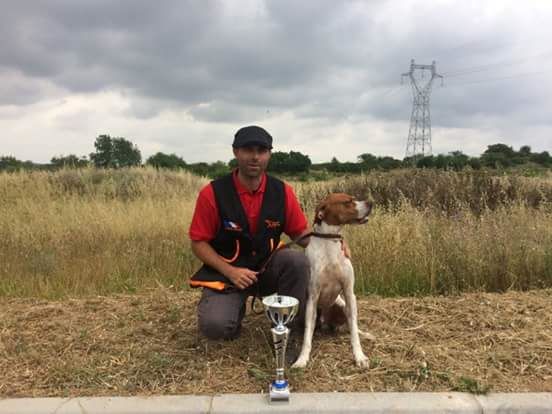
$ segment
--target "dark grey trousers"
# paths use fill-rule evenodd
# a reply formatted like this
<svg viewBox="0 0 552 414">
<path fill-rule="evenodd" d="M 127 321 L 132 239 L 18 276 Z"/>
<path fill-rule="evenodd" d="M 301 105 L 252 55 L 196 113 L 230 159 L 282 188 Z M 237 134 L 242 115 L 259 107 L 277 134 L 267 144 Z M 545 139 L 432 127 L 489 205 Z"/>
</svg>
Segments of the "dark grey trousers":
<svg viewBox="0 0 552 414">
<path fill-rule="evenodd" d="M 204 288 L 198 307 L 198 324 L 200 332 L 205 336 L 211 339 L 236 339 L 239 335 L 245 311 L 247 297 L 257 293 L 257 288 L 242 290 L 237 290 L 229 292 L 219 292 L 208 288 Z M 310 267 L 307 259 L 303 252 L 286 248 L 275 253 L 264 273 L 258 277 L 258 293 L 263 296 L 275 293 L 292 296 L 300 301 L 299 311 L 293 324 L 303 326 L 304 320 L 308 283 L 310 276 Z"/>
</svg>

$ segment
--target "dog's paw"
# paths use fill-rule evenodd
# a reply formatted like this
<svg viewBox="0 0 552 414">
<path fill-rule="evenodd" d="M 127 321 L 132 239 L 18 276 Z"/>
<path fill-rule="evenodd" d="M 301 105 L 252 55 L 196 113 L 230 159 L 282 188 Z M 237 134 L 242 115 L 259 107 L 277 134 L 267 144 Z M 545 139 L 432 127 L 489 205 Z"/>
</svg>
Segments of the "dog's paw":
<svg viewBox="0 0 552 414">
<path fill-rule="evenodd" d="M 295 363 L 291 365 L 291 368 L 294 369 L 301 369 L 306 367 L 308 360 L 307 358 L 303 358 L 300 356 L 295 362 Z"/>
<path fill-rule="evenodd" d="M 360 368 L 368 368 L 369 366 L 369 359 L 363 354 L 362 356 L 355 358 L 356 366 Z"/>
</svg>

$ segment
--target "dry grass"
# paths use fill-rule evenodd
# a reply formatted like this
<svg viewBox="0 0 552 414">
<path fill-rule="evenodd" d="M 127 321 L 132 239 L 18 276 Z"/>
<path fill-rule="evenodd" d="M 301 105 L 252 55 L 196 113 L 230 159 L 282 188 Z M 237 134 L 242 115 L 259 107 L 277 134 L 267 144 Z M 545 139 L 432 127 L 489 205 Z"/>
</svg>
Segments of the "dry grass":
<svg viewBox="0 0 552 414">
<path fill-rule="evenodd" d="M 116 292 L 130 292 L 163 284 L 167 286 L 182 283 L 183 275 L 189 274 L 198 266 L 189 249 L 187 232 L 198 190 L 208 180 L 185 173 L 161 173 L 151 170 L 103 171 L 89 170 L 52 173 L 38 172 L 0 175 L 0 296 L 31 296 L 52 298 Z"/>
<path fill-rule="evenodd" d="M 472 213 L 477 216 L 488 211 L 513 204 L 521 204 L 531 208 L 543 208 L 550 211 L 552 202 L 552 174 L 548 172 L 540 177 L 527 177 L 513 174 L 501 175 L 488 171 L 467 171 L 461 172 L 410 169 L 374 173 L 332 179 L 324 182 L 296 182 L 294 186 L 299 197 L 303 202 L 308 211 L 312 211 L 320 199 L 330 192 L 345 192 L 361 198 L 371 198 L 380 209 L 387 212 L 395 212 L 406 204 L 423 211 L 431 211 L 451 217 L 460 214 Z"/>
<path fill-rule="evenodd" d="M 198 336 L 195 313 L 199 292 L 176 292 L 166 289 L 155 289 L 142 294 L 50 301 L 31 299 L 4 299 L 0 301 L 0 397 L 182 394 L 251 393 L 264 392 L 274 369 L 267 321 L 264 316 L 247 313 L 241 337 L 237 341 L 213 344 Z M 294 391 L 440 391 L 497 392 L 552 391 L 552 290 L 541 290 L 522 293 L 489 294 L 481 293 L 447 297 L 385 299 L 378 297 L 362 298 L 359 303 L 360 326 L 377 336 L 375 343 L 363 341 L 363 346 L 370 359 L 370 369 L 355 368 L 347 333 L 316 333 L 311 362 L 304 371 L 290 371 L 289 376 Z"/>
<path fill-rule="evenodd" d="M 405 204 L 392 214 L 376 212 L 366 226 L 349 226 L 344 233 L 351 246 L 357 277 L 357 291 L 363 293 L 374 293 L 388 296 L 418 294 L 455 294 L 466 291 L 505 291 L 511 289 L 525 290 L 552 286 L 552 214 L 541 209 L 532 209 L 520 204 L 486 211 L 477 217 L 469 213 L 448 217 L 429 211 L 421 211 Z"/>
<path fill-rule="evenodd" d="M 188 174 L 138 169 L 115 171 L 94 170 L 0 174 L 0 397 L 67 396 L 242 392 L 264 392 L 273 371 L 272 349 L 265 316 L 248 314 L 240 340 L 214 344 L 198 337 L 195 314 L 199 293 L 182 290 L 188 277 L 199 264 L 190 252 L 187 231 L 198 189 L 208 181 Z M 411 298 L 385 299 L 377 295 L 360 298 L 360 325 L 377 336 L 376 343 L 363 342 L 371 361 L 369 370 L 354 367 L 347 334 L 316 334 L 312 362 L 306 370 L 289 372 L 294 391 L 552 391 L 552 290 L 531 291 L 552 286 L 552 176 L 529 178 L 512 176 L 492 177 L 484 173 L 448 173 L 404 171 L 334 180 L 324 183 L 296 183 L 296 191 L 308 214 L 329 190 L 372 196 L 377 206 L 369 224 L 345 229 L 357 273 L 357 291 L 366 294 L 419 296 Z M 460 294 L 466 291 L 506 291 L 502 294 L 478 293 Z M 418 297 L 424 294 L 442 294 L 449 297 Z"/>
<path fill-rule="evenodd" d="M 395 171 L 387 174 L 379 173 L 315 183 L 294 183 L 298 196 L 310 216 L 317 202 L 329 191 L 344 191 L 361 196 L 368 195 L 376 201 L 375 213 L 365 226 L 347 228 L 345 232 L 353 254 L 357 275 L 358 293 L 383 295 L 454 294 L 464 291 L 498 291 L 552 287 L 552 176 L 533 178 L 514 176 L 493 177 L 485 173 L 457 173 L 426 171 Z M 135 292 L 161 285 L 185 287 L 186 281 L 199 264 L 190 252 L 187 232 L 198 189 L 208 181 L 184 172 L 160 172 L 150 169 L 113 170 L 91 170 L 0 174 L 0 297 L 30 297 L 55 298 Z"/>
</svg>

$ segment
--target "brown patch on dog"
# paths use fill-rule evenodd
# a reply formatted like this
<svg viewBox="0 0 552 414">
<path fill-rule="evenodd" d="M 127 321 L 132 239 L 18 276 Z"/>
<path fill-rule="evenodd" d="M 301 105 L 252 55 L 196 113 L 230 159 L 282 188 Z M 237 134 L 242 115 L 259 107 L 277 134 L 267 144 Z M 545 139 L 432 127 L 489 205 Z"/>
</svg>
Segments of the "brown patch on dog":
<svg viewBox="0 0 552 414">
<path fill-rule="evenodd" d="M 331 193 L 321 202 L 320 202 L 315 211 L 315 224 L 320 224 L 322 220 L 331 225 L 340 225 L 358 223 L 358 212 L 355 203 L 355 197 L 349 195 L 344 193 Z"/>
</svg>

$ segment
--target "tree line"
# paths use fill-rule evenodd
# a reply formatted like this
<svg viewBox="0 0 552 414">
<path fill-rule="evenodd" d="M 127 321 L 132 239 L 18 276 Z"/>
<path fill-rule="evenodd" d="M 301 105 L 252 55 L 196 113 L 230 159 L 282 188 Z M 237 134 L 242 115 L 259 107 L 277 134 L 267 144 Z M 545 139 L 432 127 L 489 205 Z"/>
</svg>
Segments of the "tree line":
<svg viewBox="0 0 552 414">
<path fill-rule="evenodd" d="M 514 167 L 524 165 L 533 165 L 546 168 L 552 168 L 552 158 L 548 151 L 532 152 L 530 146 L 524 145 L 517 151 L 504 143 L 489 145 L 480 157 L 471 157 L 459 151 L 433 156 L 409 158 L 399 160 L 389 156 L 378 156 L 368 153 L 363 153 L 357 157 L 357 162 L 340 162 L 335 156 L 328 162 L 313 164 L 308 155 L 295 151 L 285 152 L 273 151 L 268 170 L 277 174 L 304 175 L 311 172 L 346 173 L 360 173 L 375 170 L 387 171 L 399 168 L 422 168 L 460 171 L 466 168 L 477 169 L 486 168 L 497 169 Z M 23 169 L 37 169 L 54 170 L 62 168 L 83 168 L 87 167 L 106 168 L 120 168 L 146 165 L 159 169 L 168 169 L 172 170 L 183 169 L 202 176 L 218 177 L 227 173 L 237 165 L 234 159 L 227 162 L 219 161 L 212 163 L 203 162 L 188 163 L 178 155 L 159 152 L 149 157 L 142 164 L 142 156 L 138 147 L 130 141 L 122 137 L 112 137 L 108 135 L 99 135 L 94 142 L 95 151 L 88 156 L 62 155 L 53 157 L 49 164 L 36 164 L 30 161 L 21 161 L 12 156 L 0 156 L 0 171 L 17 171 Z"/>
</svg>

